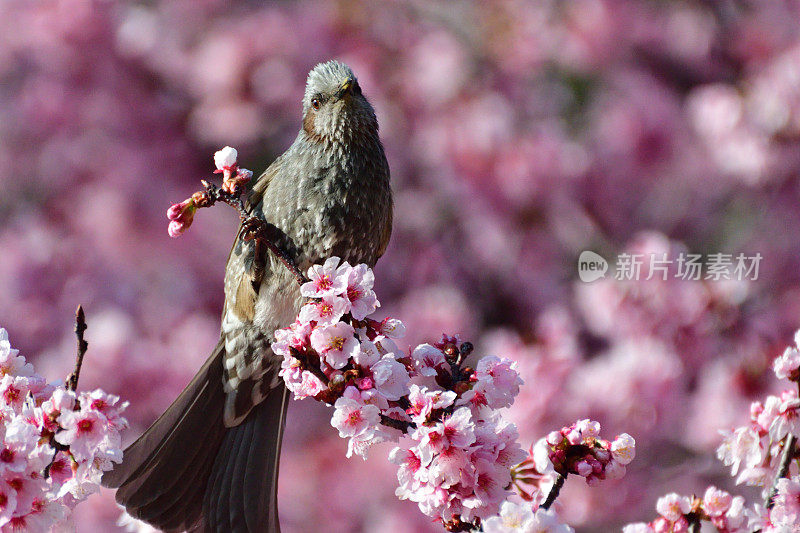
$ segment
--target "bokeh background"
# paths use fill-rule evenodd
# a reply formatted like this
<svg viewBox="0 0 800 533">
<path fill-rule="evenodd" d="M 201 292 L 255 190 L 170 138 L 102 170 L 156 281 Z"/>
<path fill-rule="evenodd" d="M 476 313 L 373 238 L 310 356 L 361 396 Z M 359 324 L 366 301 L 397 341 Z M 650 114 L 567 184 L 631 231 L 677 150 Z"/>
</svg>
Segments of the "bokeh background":
<svg viewBox="0 0 800 533">
<path fill-rule="evenodd" d="M 727 473 L 714 456 L 719 430 L 747 420 L 748 403 L 776 386 L 768 366 L 800 325 L 800 5 L 793 1 L 632 1 L 616 0 L 455 2 L 301 2 L 6 0 L 0 3 L 0 322 L 15 345 L 52 379 L 67 375 L 73 363 L 72 313 L 79 302 L 87 309 L 90 347 L 80 385 L 115 392 L 130 401 L 130 441 L 168 405 L 216 343 L 224 264 L 238 219 L 225 207 L 200 212 L 189 234 L 175 241 L 167 237 L 165 208 L 191 194 L 213 168 L 211 154 L 226 144 L 239 148 L 241 164 L 258 172 L 290 144 L 298 129 L 305 74 L 315 63 L 335 57 L 350 63 L 377 111 L 392 173 L 396 204 L 393 240 L 376 270 L 381 312 L 406 320 L 409 346 L 451 332 L 474 341 L 481 352 L 516 358 L 527 383 L 511 413 L 527 443 L 582 416 L 598 419 L 609 438 L 624 430 L 636 438 L 638 455 L 625 479 L 592 489 L 579 480 L 568 481 L 560 512 L 579 532 L 611 531 L 628 521 L 651 519 L 658 494 L 702 492 L 709 483 L 729 488 Z M 395 469 L 385 460 L 387 447 L 376 447 L 368 461 L 344 459 L 346 444 L 329 425 L 330 410 L 309 400 L 291 404 L 280 479 L 281 517 L 285 532 L 418 532 L 439 530 L 411 504 L 394 499 Z M 578 281 L 577 257 L 586 248 L 612 259 L 622 252 L 763 254 L 758 281 Z M 76 520 L 79 532 L 114 531 L 118 511 L 107 491 L 79 507 Z"/>
</svg>

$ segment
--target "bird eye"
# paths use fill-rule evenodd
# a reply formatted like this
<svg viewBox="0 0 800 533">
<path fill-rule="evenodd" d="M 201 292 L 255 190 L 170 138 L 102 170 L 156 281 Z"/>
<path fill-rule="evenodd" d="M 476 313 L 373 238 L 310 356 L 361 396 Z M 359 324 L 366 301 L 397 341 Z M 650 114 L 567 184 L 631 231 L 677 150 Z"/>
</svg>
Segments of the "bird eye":
<svg viewBox="0 0 800 533">
<path fill-rule="evenodd" d="M 312 98 L 311 103 L 312 107 L 316 110 L 318 110 L 320 107 L 320 100 L 317 98 Z"/>
</svg>

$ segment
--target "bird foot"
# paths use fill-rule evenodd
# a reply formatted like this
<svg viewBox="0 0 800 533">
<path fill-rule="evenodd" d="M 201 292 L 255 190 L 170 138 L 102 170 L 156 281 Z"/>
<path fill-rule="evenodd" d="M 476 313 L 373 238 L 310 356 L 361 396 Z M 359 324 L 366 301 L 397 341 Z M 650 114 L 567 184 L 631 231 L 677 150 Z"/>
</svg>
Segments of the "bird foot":
<svg viewBox="0 0 800 533">
<path fill-rule="evenodd" d="M 253 240 L 257 240 L 266 236 L 267 230 L 267 225 L 264 220 L 256 216 L 251 216 L 242 221 L 242 228 L 241 233 L 243 240 L 248 241 Z"/>
</svg>

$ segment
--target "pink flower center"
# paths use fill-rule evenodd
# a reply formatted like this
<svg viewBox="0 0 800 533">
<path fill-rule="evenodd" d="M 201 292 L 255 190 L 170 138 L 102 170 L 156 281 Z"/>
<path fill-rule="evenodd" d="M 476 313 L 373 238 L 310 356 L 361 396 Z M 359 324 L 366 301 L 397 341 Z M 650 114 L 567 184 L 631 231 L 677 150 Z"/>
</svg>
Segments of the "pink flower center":
<svg viewBox="0 0 800 533">
<path fill-rule="evenodd" d="M 19 492 L 23 487 L 23 480 L 20 478 L 13 478 L 15 479 L 7 480 L 7 484 L 16 491 Z"/>
<path fill-rule="evenodd" d="M 7 463 L 9 463 L 13 461 L 15 456 L 14 452 L 7 448 L 4 448 L 0 454 L 0 461 Z"/>
<path fill-rule="evenodd" d="M 20 390 L 13 386 L 9 386 L 7 390 L 4 392 L 3 396 L 7 403 L 11 404 L 18 400 L 20 394 Z"/>
<path fill-rule="evenodd" d="M 347 296 L 350 301 L 353 302 L 361 298 L 361 292 L 357 288 L 352 286 L 348 286 L 347 291 Z"/>
<path fill-rule="evenodd" d="M 350 425 L 355 425 L 361 422 L 362 420 L 361 412 L 359 411 L 352 411 L 348 417 L 348 421 Z"/>
<path fill-rule="evenodd" d="M 87 433 L 92 431 L 94 423 L 90 420 L 89 419 L 85 419 L 78 422 L 77 426 L 80 433 Z"/>
<path fill-rule="evenodd" d="M 332 316 L 333 312 L 333 306 L 327 302 L 323 302 L 319 304 L 319 312 L 321 317 L 328 317 Z"/>
<path fill-rule="evenodd" d="M 8 497 L 6 494 L 2 493 L 0 495 L 0 508 L 4 508 L 7 506 L 8 502 Z"/>
<path fill-rule="evenodd" d="M 336 336 L 338 337 L 332 337 L 329 342 L 328 347 L 329 350 L 333 350 L 340 351 L 342 350 L 345 342 L 344 338 Z"/>
<path fill-rule="evenodd" d="M 332 281 L 329 275 L 323 275 L 315 282 L 315 286 L 318 291 L 324 291 L 330 289 L 332 285 Z"/>
</svg>

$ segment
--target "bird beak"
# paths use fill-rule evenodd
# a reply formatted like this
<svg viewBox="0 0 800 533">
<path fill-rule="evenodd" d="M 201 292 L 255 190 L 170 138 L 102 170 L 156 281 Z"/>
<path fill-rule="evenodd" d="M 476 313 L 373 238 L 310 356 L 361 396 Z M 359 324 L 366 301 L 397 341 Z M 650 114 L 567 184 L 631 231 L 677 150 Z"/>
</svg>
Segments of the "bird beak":
<svg viewBox="0 0 800 533">
<path fill-rule="evenodd" d="M 336 94 L 337 98 L 341 98 L 347 94 L 352 94 L 352 87 L 354 86 L 355 82 L 354 78 L 348 77 L 342 84 Z"/>
</svg>

